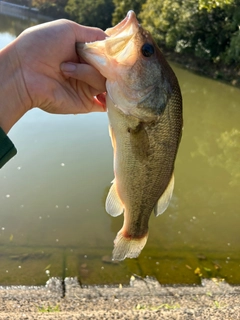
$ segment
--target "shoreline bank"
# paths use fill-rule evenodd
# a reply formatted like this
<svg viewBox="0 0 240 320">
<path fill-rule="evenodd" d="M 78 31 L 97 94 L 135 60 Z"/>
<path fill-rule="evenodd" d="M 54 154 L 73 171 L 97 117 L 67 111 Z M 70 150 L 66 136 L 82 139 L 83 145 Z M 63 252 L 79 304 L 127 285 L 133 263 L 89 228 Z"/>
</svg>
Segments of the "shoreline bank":
<svg viewBox="0 0 240 320">
<path fill-rule="evenodd" d="M 150 278 L 140 279 L 132 279 L 130 286 L 123 287 L 93 286 L 81 288 L 76 278 L 67 278 L 63 281 L 57 278 L 50 278 L 45 286 L 35 287 L 18 286 L 0 287 L 0 319 L 95 319 L 213 319 L 236 320 L 240 319 L 240 286 L 231 286 L 224 282 L 215 280 L 208 280 L 204 279 L 201 286 L 162 286 L 155 280 Z"/>
<path fill-rule="evenodd" d="M 215 64 L 208 61 L 205 61 L 196 57 L 189 55 L 183 55 L 173 52 L 168 51 L 164 49 L 161 49 L 165 57 L 171 62 L 176 63 L 181 67 L 201 76 L 202 76 L 218 81 L 225 83 L 237 88 L 240 88 L 240 65 L 239 68 L 232 66 L 227 66 L 219 64 Z"/>
</svg>

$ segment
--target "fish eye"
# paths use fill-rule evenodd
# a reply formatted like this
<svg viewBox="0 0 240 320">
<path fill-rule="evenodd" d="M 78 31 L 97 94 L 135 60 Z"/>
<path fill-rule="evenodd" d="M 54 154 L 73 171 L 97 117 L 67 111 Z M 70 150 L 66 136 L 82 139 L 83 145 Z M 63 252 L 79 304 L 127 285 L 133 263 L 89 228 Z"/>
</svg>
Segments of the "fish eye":
<svg viewBox="0 0 240 320">
<path fill-rule="evenodd" d="M 143 55 L 143 56 L 148 57 L 152 56 L 154 53 L 154 49 L 153 45 L 149 44 L 150 43 L 146 43 L 142 46 L 141 51 Z"/>
</svg>

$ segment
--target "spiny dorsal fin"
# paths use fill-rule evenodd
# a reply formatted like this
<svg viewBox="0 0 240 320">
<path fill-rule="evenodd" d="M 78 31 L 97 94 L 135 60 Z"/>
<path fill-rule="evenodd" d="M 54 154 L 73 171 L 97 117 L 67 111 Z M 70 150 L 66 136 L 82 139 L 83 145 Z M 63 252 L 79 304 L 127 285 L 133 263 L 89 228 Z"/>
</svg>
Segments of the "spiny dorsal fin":
<svg viewBox="0 0 240 320">
<path fill-rule="evenodd" d="M 156 205 L 154 209 L 154 213 L 156 217 L 163 213 L 167 208 L 170 202 L 172 195 L 174 187 L 174 175 L 173 173 L 170 181 L 167 187 L 164 192 L 161 196 Z"/>
<path fill-rule="evenodd" d="M 148 232 L 144 237 L 137 239 L 129 239 L 123 236 L 122 231 L 123 230 L 120 230 L 117 235 L 115 240 L 114 241 L 113 260 L 123 260 L 126 258 L 137 258 L 141 252 L 141 251 L 144 247 L 147 241 L 148 236 Z"/>
<path fill-rule="evenodd" d="M 111 216 L 116 217 L 123 213 L 124 209 L 121 199 L 120 199 L 117 191 L 116 184 L 115 179 L 109 191 L 106 201 L 105 208 L 106 210 Z"/>
</svg>

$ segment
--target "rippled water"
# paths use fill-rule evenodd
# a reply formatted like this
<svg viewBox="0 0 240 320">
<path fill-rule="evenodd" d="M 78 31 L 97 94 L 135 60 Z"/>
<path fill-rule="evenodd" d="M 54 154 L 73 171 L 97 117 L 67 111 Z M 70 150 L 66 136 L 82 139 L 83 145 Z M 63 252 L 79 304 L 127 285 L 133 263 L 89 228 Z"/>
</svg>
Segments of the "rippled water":
<svg viewBox="0 0 240 320">
<path fill-rule="evenodd" d="M 201 77 L 173 65 L 181 86 L 184 102 L 184 131 L 176 163 L 174 195 L 168 210 L 158 218 L 151 217 L 148 243 L 138 259 L 128 259 L 118 264 L 109 263 L 115 235 L 122 226 L 122 216 L 113 219 L 105 212 L 104 203 L 113 176 L 111 143 L 108 134 L 108 122 L 106 114 L 95 113 L 87 115 L 67 116 L 50 115 L 36 109 L 25 115 L 12 129 L 9 134 L 18 149 L 18 154 L 0 172 L 0 284 L 42 284 L 51 276 L 77 276 L 82 284 L 103 284 L 128 283 L 131 274 L 155 276 L 161 283 L 199 283 L 201 277 L 217 277 L 224 278 L 231 283 L 240 283 L 240 196 L 240 90 L 212 80 Z M 10 18 L 0 15 L 0 48 L 14 39 L 17 34 L 33 22 L 14 18 Z"/>
</svg>

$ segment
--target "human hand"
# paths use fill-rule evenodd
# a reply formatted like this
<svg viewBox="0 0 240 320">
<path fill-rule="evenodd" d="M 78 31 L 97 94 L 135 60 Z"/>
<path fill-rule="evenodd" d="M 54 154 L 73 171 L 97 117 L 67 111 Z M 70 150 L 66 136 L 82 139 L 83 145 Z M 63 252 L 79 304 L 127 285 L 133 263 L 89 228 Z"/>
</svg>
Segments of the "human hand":
<svg viewBox="0 0 240 320">
<path fill-rule="evenodd" d="M 32 27 L 27 29 L 7 47 L 0 51 L 0 126 L 7 132 L 21 116 L 33 107 L 38 107 L 45 111 L 52 113 L 65 114 L 70 114 L 85 113 L 95 111 L 105 111 L 105 101 L 103 92 L 105 92 L 105 79 L 96 69 L 89 65 L 81 63 L 75 49 L 75 42 L 88 42 L 105 39 L 105 33 L 100 29 L 82 26 L 69 20 L 62 19 Z M 69 68 L 76 68 L 70 72 Z M 95 98 L 98 94 L 99 99 Z"/>
<path fill-rule="evenodd" d="M 24 81 L 32 103 L 32 107 L 36 106 L 47 112 L 54 113 L 83 113 L 95 111 L 104 111 L 106 106 L 94 97 L 105 91 L 105 80 L 99 72 L 91 66 L 86 64 L 78 64 L 79 58 L 75 50 L 76 41 L 87 42 L 104 39 L 105 35 L 103 31 L 99 29 L 82 26 L 70 21 L 62 19 L 30 28 L 24 31 L 19 37 L 16 42 L 16 51 L 21 65 Z M 70 61 L 73 64 L 63 64 L 61 72 L 60 67 L 61 63 Z"/>
</svg>

